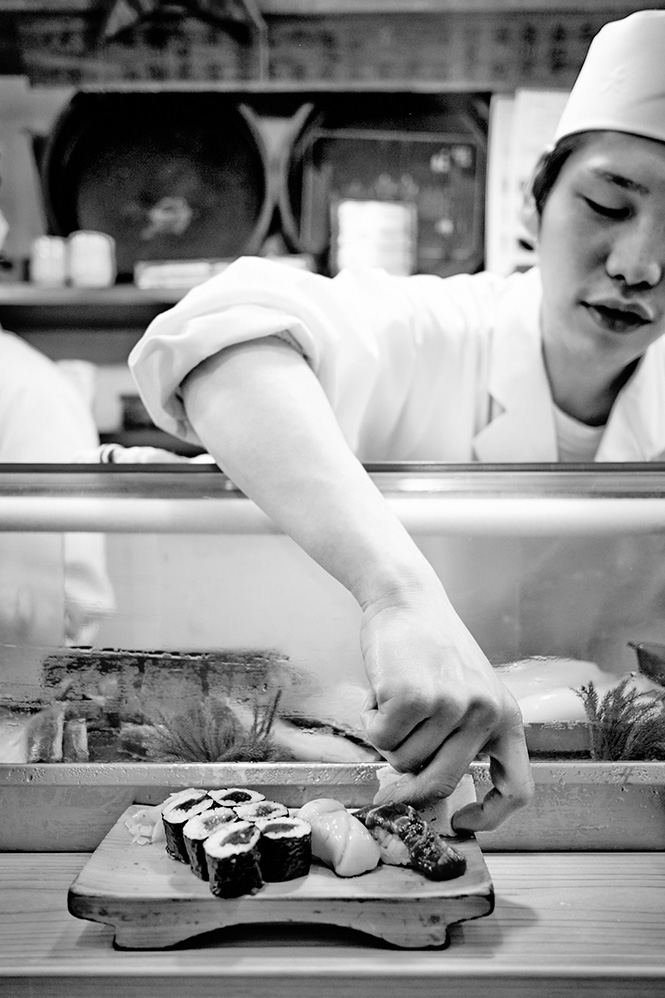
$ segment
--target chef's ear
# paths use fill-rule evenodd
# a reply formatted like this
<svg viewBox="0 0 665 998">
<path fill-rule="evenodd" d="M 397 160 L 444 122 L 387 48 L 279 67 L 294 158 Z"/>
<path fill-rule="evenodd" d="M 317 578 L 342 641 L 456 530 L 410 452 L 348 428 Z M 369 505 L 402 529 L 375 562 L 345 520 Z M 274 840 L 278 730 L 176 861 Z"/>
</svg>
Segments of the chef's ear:
<svg viewBox="0 0 665 998">
<path fill-rule="evenodd" d="M 520 237 L 526 245 L 535 248 L 539 234 L 542 203 L 541 197 L 553 145 L 548 145 L 540 154 L 523 188 L 520 212 L 520 227 L 522 231 Z"/>
</svg>

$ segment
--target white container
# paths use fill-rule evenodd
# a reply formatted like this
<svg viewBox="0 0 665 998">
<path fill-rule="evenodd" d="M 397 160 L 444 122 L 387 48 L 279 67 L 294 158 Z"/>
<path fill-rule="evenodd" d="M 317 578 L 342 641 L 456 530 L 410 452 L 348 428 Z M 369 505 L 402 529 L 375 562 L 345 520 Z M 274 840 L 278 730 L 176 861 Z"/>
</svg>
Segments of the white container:
<svg viewBox="0 0 665 998">
<path fill-rule="evenodd" d="M 411 203 L 347 199 L 339 202 L 333 209 L 333 219 L 335 266 L 336 271 L 355 266 L 379 267 L 396 276 L 407 276 L 414 272 L 416 253 L 417 218 L 415 205 Z"/>
<path fill-rule="evenodd" d="M 112 286 L 115 282 L 117 274 L 115 246 L 115 239 L 106 233 L 90 230 L 77 230 L 68 236 L 68 265 L 69 279 L 72 286 L 86 288 L 103 288 Z"/>
<path fill-rule="evenodd" d="M 68 273 L 68 251 L 67 242 L 63 237 L 46 235 L 35 238 L 32 243 L 29 266 L 30 281 L 37 285 L 47 287 L 57 287 L 66 285 Z"/>
</svg>

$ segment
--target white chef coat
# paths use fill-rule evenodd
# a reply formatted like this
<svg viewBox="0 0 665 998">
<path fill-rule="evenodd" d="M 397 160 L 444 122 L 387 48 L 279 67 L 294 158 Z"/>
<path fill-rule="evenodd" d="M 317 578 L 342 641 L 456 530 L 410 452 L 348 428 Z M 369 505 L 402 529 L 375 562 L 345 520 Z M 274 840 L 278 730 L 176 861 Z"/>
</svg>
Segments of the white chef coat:
<svg viewBox="0 0 665 998">
<path fill-rule="evenodd" d="M 429 275 L 393 277 L 378 269 L 347 269 L 331 279 L 258 258 L 241 258 L 220 274 L 187 293 L 177 305 L 156 317 L 130 355 L 129 363 L 142 398 L 156 425 L 193 443 L 200 443 L 186 416 L 179 389 L 184 377 L 201 361 L 229 345 L 271 335 L 284 336 L 301 351 L 320 380 L 349 445 L 362 461 L 511 462 L 552 462 L 558 459 L 553 403 L 542 356 L 540 324 L 541 283 L 538 268 L 506 277 L 488 273 L 441 278 Z M 596 461 L 653 461 L 665 458 L 665 340 L 652 344 L 616 401 L 596 454 Z"/>
<path fill-rule="evenodd" d="M 81 455 L 94 449 L 99 441 L 92 414 L 82 394 L 57 365 L 19 337 L 0 328 L 0 463 L 73 463 Z M 94 625 L 113 605 L 112 591 L 106 572 L 104 541 L 101 536 L 81 533 L 64 535 L 64 553 L 65 637 L 72 643 L 87 643 L 94 634 Z"/>
</svg>

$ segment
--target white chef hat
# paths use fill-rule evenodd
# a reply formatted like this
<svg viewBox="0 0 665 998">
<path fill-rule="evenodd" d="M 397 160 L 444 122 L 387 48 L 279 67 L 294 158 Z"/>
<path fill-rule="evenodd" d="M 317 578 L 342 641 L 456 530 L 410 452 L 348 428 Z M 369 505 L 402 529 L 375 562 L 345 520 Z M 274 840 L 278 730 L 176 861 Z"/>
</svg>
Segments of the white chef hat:
<svg viewBox="0 0 665 998">
<path fill-rule="evenodd" d="M 555 141 L 574 133 L 591 130 L 613 130 L 665 141 L 665 10 L 648 9 L 635 12 L 624 18 L 606 24 L 593 39 L 585 60 L 566 104 L 555 134 Z"/>
</svg>

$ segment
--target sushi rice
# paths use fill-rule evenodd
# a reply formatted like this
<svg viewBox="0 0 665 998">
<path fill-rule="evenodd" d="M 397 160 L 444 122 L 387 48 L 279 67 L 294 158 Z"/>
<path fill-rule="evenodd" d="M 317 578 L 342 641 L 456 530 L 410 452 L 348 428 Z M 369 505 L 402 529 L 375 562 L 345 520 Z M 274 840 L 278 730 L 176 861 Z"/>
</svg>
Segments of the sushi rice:
<svg viewBox="0 0 665 998">
<path fill-rule="evenodd" d="M 240 804 L 235 806 L 235 812 L 239 819 L 254 822 L 264 819 L 279 817 L 288 816 L 288 808 L 283 804 L 278 802 L 265 800 L 255 802 L 246 804 Z"/>
<path fill-rule="evenodd" d="M 233 787 L 231 788 L 217 789 L 208 791 L 209 796 L 219 805 L 233 807 L 250 804 L 265 800 L 265 795 L 257 791 L 245 788 Z"/>
</svg>

